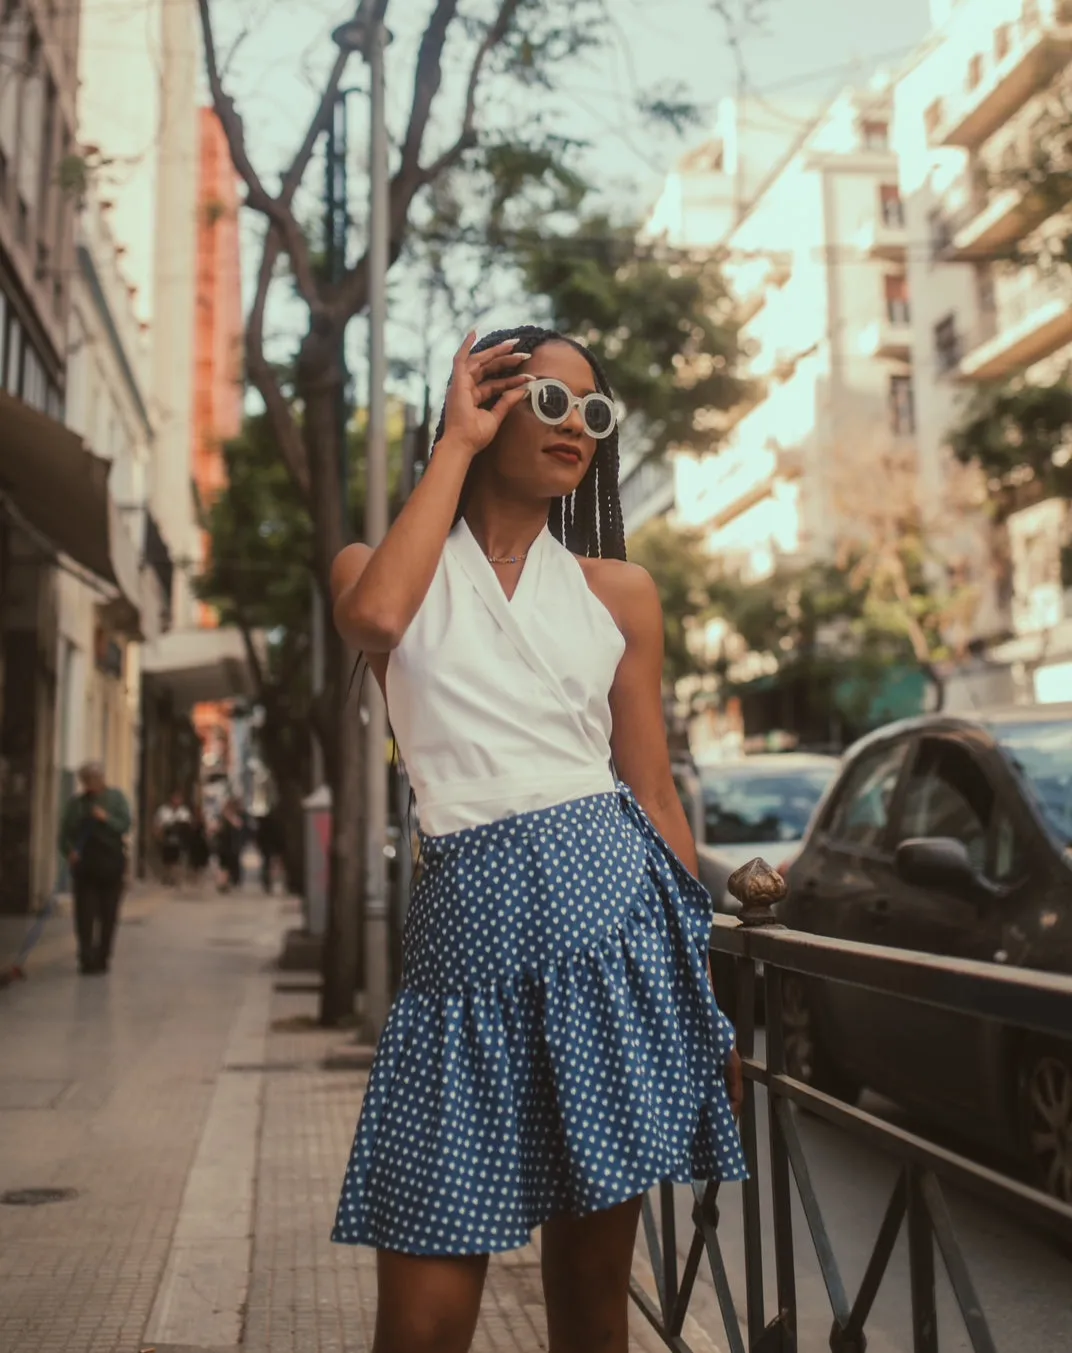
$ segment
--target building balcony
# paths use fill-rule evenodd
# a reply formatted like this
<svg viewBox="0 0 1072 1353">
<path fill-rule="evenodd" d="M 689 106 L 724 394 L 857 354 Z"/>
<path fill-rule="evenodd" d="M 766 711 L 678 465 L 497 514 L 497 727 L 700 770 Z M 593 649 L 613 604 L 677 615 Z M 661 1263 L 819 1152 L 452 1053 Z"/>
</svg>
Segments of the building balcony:
<svg viewBox="0 0 1072 1353">
<path fill-rule="evenodd" d="M 862 356 L 901 361 L 909 361 L 911 356 L 911 326 L 907 312 L 899 312 L 893 316 L 887 316 L 867 326 L 860 334 L 859 349 Z"/>
<path fill-rule="evenodd" d="M 950 241 L 946 252 L 947 256 L 963 261 L 991 259 L 1009 248 L 1044 220 L 1052 209 L 1035 194 L 1026 194 L 1018 188 L 1007 188 L 965 208 L 950 222 Z"/>
<path fill-rule="evenodd" d="M 855 244 L 860 252 L 867 257 L 876 260 L 903 262 L 907 254 L 908 236 L 903 216 L 892 212 L 887 219 L 877 215 L 864 222 L 857 233 Z"/>
<path fill-rule="evenodd" d="M 957 366 L 957 375 L 965 381 L 987 381 L 1003 378 L 1048 356 L 1072 340 L 1072 310 L 1067 293 L 1059 280 L 1026 272 L 1022 274 L 1027 280 L 1010 294 L 1005 294 L 972 341 L 968 342 Z"/>
<path fill-rule="evenodd" d="M 977 54 L 970 64 L 965 88 L 943 100 L 930 125 L 932 144 L 973 149 L 982 144 L 1053 78 L 1072 58 L 1072 0 L 1025 0 L 1023 15 L 1015 24 L 1008 25 L 1000 58 L 997 45 L 986 59 Z"/>
</svg>

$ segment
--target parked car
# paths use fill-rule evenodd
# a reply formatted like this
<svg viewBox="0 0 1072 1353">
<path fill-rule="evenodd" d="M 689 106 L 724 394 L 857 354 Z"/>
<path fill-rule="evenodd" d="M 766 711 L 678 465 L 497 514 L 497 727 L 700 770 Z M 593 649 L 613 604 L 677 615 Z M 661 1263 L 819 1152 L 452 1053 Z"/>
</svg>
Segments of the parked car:
<svg viewBox="0 0 1072 1353">
<path fill-rule="evenodd" d="M 839 761 L 831 756 L 797 753 L 751 755 L 738 760 L 699 765 L 698 772 L 703 804 L 703 836 L 698 844 L 701 878 L 721 911 L 736 915 L 740 904 L 727 893 L 726 882 L 735 869 L 760 855 L 776 867 L 787 864 L 794 856 L 808 824 L 823 794 L 838 773 Z"/>
<path fill-rule="evenodd" d="M 965 718 L 926 716 L 882 729 L 851 749 L 788 874 L 789 894 L 779 910 L 791 928 L 837 938 L 1072 975 L 1072 709 L 1071 705 L 1013 709 Z M 987 1019 L 934 1009 L 909 999 L 787 975 L 783 987 L 787 1063 L 792 1074 L 849 1101 L 865 1085 L 988 1146 L 1018 1155 L 1038 1185 L 1072 1203 L 1072 1040 L 1045 1038 Z M 1072 985 L 1069 981 L 1069 1029 L 1072 1036 Z"/>
</svg>

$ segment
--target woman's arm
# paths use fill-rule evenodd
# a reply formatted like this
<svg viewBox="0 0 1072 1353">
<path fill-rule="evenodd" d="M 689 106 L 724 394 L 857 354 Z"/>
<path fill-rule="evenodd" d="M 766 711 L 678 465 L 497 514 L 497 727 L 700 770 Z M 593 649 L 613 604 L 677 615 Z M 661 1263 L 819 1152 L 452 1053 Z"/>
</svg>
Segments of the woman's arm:
<svg viewBox="0 0 1072 1353">
<path fill-rule="evenodd" d="M 397 647 L 428 592 L 455 517 L 462 488 L 474 457 L 490 443 L 508 412 L 524 397 L 527 383 L 513 373 L 525 355 L 512 356 L 513 340 L 471 356 L 475 335 L 470 335 L 456 356 L 447 401 L 445 431 L 423 477 L 377 549 L 359 543 L 342 551 L 334 562 L 331 579 L 334 623 L 345 643 L 366 653 L 386 653 Z M 493 408 L 481 407 L 495 399 Z"/>
<path fill-rule="evenodd" d="M 698 861 L 691 829 L 673 779 L 665 726 L 662 693 L 664 631 L 661 604 L 654 582 L 645 570 L 634 565 L 614 564 L 599 571 L 605 573 L 605 600 L 625 638 L 626 648 L 609 695 L 613 720 L 612 753 L 618 774 L 630 786 L 647 815 L 676 854 L 694 875 L 698 870 Z"/>
</svg>

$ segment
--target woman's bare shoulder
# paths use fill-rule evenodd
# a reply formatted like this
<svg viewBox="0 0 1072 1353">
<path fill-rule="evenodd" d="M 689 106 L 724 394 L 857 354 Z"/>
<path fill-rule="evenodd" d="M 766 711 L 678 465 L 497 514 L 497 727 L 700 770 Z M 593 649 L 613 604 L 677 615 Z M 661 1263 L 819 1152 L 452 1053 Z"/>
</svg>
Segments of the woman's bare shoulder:
<svg viewBox="0 0 1072 1353">
<path fill-rule="evenodd" d="M 661 627 L 661 605 L 655 583 L 646 569 L 639 565 L 616 559 L 592 559 L 578 557 L 578 562 L 593 593 L 608 610 L 624 635 L 656 619 Z"/>
</svg>

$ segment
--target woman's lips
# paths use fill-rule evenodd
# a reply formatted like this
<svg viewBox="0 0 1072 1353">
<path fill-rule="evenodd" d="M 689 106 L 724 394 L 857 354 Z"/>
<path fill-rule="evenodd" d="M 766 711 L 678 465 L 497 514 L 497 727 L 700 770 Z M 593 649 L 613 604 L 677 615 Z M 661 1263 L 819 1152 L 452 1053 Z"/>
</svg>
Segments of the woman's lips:
<svg viewBox="0 0 1072 1353">
<path fill-rule="evenodd" d="M 558 443 L 545 448 L 545 453 L 553 456 L 565 463 L 575 466 L 581 463 L 581 452 L 575 447 L 566 443 Z"/>
</svg>

